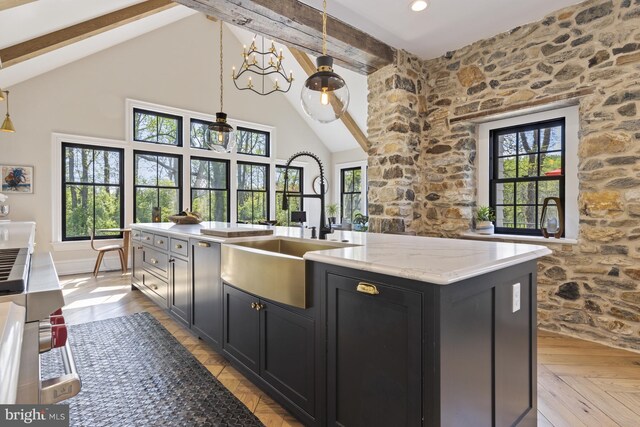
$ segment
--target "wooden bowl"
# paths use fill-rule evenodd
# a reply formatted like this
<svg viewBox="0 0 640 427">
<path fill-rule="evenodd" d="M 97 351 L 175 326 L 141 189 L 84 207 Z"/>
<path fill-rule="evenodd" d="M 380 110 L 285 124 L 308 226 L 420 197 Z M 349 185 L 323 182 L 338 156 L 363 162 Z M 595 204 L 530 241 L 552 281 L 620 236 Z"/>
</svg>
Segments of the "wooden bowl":
<svg viewBox="0 0 640 427">
<path fill-rule="evenodd" d="M 170 221 L 171 221 L 177 224 L 198 224 L 202 222 L 202 219 L 197 217 L 189 216 L 172 215 L 168 217 Z"/>
</svg>

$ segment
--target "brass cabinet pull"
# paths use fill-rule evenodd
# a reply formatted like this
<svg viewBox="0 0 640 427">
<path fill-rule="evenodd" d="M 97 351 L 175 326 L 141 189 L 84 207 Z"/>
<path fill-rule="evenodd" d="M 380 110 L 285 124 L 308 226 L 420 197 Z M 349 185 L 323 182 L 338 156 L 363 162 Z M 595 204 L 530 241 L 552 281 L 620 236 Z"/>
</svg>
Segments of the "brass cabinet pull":
<svg viewBox="0 0 640 427">
<path fill-rule="evenodd" d="M 164 244 L 164 240 L 159 240 L 158 239 L 157 244 L 161 245 Z"/>
<path fill-rule="evenodd" d="M 177 249 L 181 249 L 184 247 L 180 244 L 176 244 L 175 247 Z"/>
<path fill-rule="evenodd" d="M 154 258 L 151 258 L 150 261 L 151 264 L 158 264 L 158 260 Z"/>
<path fill-rule="evenodd" d="M 141 250 L 144 248 L 141 246 L 139 246 L 135 249 Z"/>
<path fill-rule="evenodd" d="M 167 261 L 170 263 L 172 263 L 176 261 L 174 260 L 176 259 L 172 258 Z"/>
<path fill-rule="evenodd" d="M 253 302 L 251 304 L 251 308 L 254 309 L 256 309 L 257 305 L 257 303 Z"/>
<path fill-rule="evenodd" d="M 264 307 L 264 305 L 260 303 L 256 304 L 256 311 L 259 311 L 263 309 Z"/>
<path fill-rule="evenodd" d="M 198 246 L 203 247 L 208 247 L 212 246 L 209 244 L 211 243 L 205 242 L 200 241 L 199 243 L 198 241 Z"/>
<path fill-rule="evenodd" d="M 377 295 L 380 293 L 375 285 L 364 282 L 360 282 L 357 286 L 356 290 L 359 292 L 365 293 L 371 295 Z"/>
<path fill-rule="evenodd" d="M 156 285 L 152 285 L 152 289 L 154 290 L 158 290 L 158 286 Z"/>
<path fill-rule="evenodd" d="M 145 241 L 147 241 L 151 240 L 151 238 L 147 236 L 145 237 Z"/>
</svg>

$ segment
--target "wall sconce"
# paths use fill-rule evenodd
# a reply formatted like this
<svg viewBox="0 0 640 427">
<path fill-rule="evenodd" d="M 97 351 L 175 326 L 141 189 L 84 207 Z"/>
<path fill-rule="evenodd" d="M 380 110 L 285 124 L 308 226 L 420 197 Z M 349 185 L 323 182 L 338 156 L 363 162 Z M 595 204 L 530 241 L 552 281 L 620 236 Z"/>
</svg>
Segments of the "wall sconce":
<svg viewBox="0 0 640 427">
<path fill-rule="evenodd" d="M 541 232 L 546 239 L 552 236 L 556 238 L 561 238 L 564 231 L 564 215 L 562 205 L 560 198 L 554 197 L 546 197 L 543 202 L 543 207 L 540 222 Z"/>
</svg>

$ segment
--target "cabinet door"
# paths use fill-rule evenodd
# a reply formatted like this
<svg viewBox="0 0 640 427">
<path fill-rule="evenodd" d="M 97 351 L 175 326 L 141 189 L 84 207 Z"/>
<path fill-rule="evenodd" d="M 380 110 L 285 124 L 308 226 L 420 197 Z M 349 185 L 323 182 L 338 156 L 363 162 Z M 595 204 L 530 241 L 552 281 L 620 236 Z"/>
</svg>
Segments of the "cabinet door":
<svg viewBox="0 0 640 427">
<path fill-rule="evenodd" d="M 172 258 L 170 261 L 170 268 L 171 272 L 170 277 L 170 311 L 180 320 L 187 325 L 189 325 L 190 297 L 190 289 L 188 263 L 187 261 L 177 258 Z"/>
<path fill-rule="evenodd" d="M 132 249 L 132 282 L 139 285 L 143 284 L 143 274 L 142 265 L 144 257 L 144 247 L 138 242 L 133 242 Z"/>
<path fill-rule="evenodd" d="M 206 340 L 218 350 L 222 348 L 222 288 L 220 278 L 220 243 L 192 240 L 190 245 L 192 257 L 192 328 L 200 337 Z"/>
<path fill-rule="evenodd" d="M 224 289 L 224 337 L 223 352 L 231 356 L 255 372 L 259 372 L 260 334 L 260 312 L 255 308 L 260 299 L 225 284 Z"/>
<path fill-rule="evenodd" d="M 328 323 L 327 340 L 327 407 L 328 425 L 338 425 L 347 427 L 362 426 L 422 426 L 422 372 L 421 347 L 422 297 L 420 293 L 373 283 L 365 283 L 353 278 L 329 274 L 327 280 L 327 319 Z M 377 289 L 378 294 L 368 294 L 360 291 L 373 291 Z"/>
<path fill-rule="evenodd" d="M 315 324 L 312 318 L 305 317 L 271 303 L 261 301 L 262 306 L 260 323 L 261 335 L 260 343 L 261 349 L 260 371 L 263 378 L 309 414 L 314 416 L 315 392 Z"/>
</svg>

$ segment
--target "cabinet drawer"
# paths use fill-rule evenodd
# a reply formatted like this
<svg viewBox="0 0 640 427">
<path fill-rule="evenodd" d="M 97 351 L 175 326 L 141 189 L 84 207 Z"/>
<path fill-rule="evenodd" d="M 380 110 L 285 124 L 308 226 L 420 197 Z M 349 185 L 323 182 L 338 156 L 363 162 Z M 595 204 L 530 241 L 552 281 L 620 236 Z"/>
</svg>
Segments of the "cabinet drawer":
<svg viewBox="0 0 640 427">
<path fill-rule="evenodd" d="M 188 256 L 188 243 L 187 241 L 174 238 L 170 238 L 170 251 L 173 253 L 186 257 Z"/>
<path fill-rule="evenodd" d="M 143 283 L 146 287 L 152 291 L 163 300 L 166 301 L 167 297 L 167 291 L 168 287 L 166 282 L 158 278 L 154 275 L 146 271 L 143 275 Z"/>
<path fill-rule="evenodd" d="M 144 243 L 149 245 L 153 245 L 154 240 L 154 236 L 153 233 L 143 232 L 141 232 L 141 236 L 140 240 Z"/>
<path fill-rule="evenodd" d="M 169 240 L 167 236 L 160 235 L 156 234 L 154 234 L 154 236 L 153 245 L 158 248 L 163 250 L 167 250 L 168 248 Z"/>
<path fill-rule="evenodd" d="M 140 241 L 142 238 L 142 232 L 139 230 L 135 230 L 134 228 L 131 233 L 131 239 L 136 241 Z"/>
<path fill-rule="evenodd" d="M 144 253 L 143 264 L 146 269 L 162 276 L 166 278 L 167 274 L 168 256 L 165 254 L 150 248 L 145 248 Z"/>
</svg>

